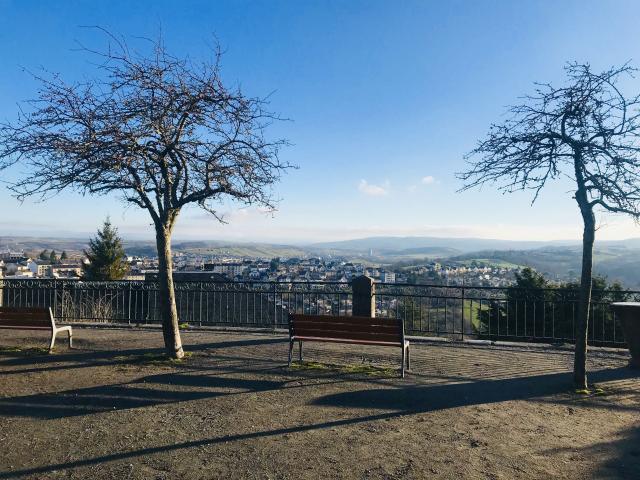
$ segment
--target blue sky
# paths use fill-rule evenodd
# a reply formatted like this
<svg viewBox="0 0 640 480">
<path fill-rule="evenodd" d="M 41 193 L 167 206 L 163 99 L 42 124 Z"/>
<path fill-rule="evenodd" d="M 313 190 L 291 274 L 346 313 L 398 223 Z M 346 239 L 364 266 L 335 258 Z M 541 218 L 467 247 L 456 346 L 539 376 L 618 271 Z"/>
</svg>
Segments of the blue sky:
<svg viewBox="0 0 640 480">
<path fill-rule="evenodd" d="M 248 95 L 271 95 L 271 108 L 292 120 L 274 127 L 271 134 L 288 138 L 292 144 L 281 157 L 301 167 L 287 174 L 275 191 L 281 201 L 274 217 L 256 210 L 220 205 L 230 223 L 223 225 L 194 208 L 183 212 L 174 237 L 258 241 L 303 242 L 377 235 L 473 236 L 516 239 L 578 239 L 582 228 L 569 183 L 552 184 L 533 207 L 528 193 L 505 196 L 489 188 L 474 192 L 457 193 L 460 183 L 453 174 L 465 167 L 462 157 L 519 96 L 532 90 L 532 81 L 560 81 L 566 60 L 589 61 L 598 69 L 632 60 L 640 66 L 640 2 L 606 1 L 244 1 L 92 1 L 40 2 L 0 0 L 0 120 L 15 119 L 18 102 L 33 97 L 36 86 L 20 68 L 56 70 L 69 80 L 93 73 L 87 57 L 73 50 L 77 41 L 99 48 L 105 38 L 81 25 L 100 25 L 124 36 L 155 36 L 161 28 L 168 47 L 177 54 L 201 58 L 208 55 L 214 34 L 224 49 L 223 72 L 229 83 L 239 83 Z M 30 234 L 77 236 L 93 232 L 107 214 L 127 238 L 152 238 L 146 212 L 119 203 L 116 197 L 83 197 L 69 193 L 40 204 L 30 201 L 20 204 L 0 187 L 0 235 Z M 600 217 L 599 238 L 640 237 L 640 227 L 621 217 Z M 15 169 L 0 174 L 8 181 L 20 173 Z M 640 80 L 626 86 L 640 92 Z"/>
</svg>

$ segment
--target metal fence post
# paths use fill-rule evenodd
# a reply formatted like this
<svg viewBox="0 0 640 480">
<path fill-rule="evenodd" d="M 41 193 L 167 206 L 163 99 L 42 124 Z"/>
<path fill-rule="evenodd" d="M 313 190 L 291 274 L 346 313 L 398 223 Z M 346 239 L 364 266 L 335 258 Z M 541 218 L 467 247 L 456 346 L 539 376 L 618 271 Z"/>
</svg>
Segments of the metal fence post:
<svg viewBox="0 0 640 480">
<path fill-rule="evenodd" d="M 273 314 L 274 312 L 273 323 L 273 329 L 276 330 L 277 328 L 278 323 L 277 318 L 277 305 L 276 301 L 277 293 L 277 284 L 273 282 L 273 301 L 274 309 Z"/>
<path fill-rule="evenodd" d="M 466 287 L 462 286 L 461 291 L 461 299 L 462 305 L 461 320 L 462 324 L 461 333 L 461 340 L 464 340 L 465 330 L 465 288 Z"/>
<path fill-rule="evenodd" d="M 128 304 L 128 323 L 130 326 L 131 322 L 131 312 L 132 296 L 133 290 L 132 283 L 130 280 L 129 285 Z"/>
</svg>

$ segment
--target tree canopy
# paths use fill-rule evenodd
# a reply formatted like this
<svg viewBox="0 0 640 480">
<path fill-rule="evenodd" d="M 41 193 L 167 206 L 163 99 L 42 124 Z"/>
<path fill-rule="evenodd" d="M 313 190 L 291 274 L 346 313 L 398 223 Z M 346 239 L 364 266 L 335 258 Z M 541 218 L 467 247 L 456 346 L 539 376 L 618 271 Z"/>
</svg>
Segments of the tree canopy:
<svg viewBox="0 0 640 480">
<path fill-rule="evenodd" d="M 270 188 L 279 178 L 280 173 L 291 165 L 279 160 L 278 150 L 286 141 L 265 139 L 263 130 L 279 117 L 265 109 L 267 100 L 245 96 L 238 88 L 229 88 L 223 84 L 219 66 L 220 52 L 215 50 L 213 61 L 196 64 L 187 58 L 177 58 L 167 52 L 161 39 L 152 43 L 153 53 L 147 56 L 132 52 L 124 42 L 111 35 L 112 44 L 106 52 L 86 50 L 97 57 L 102 76 L 85 82 L 65 83 L 59 75 L 36 77 L 42 86 L 37 99 L 28 102 L 29 109 L 22 110 L 16 122 L 0 124 L 0 162 L 25 162 L 28 174 L 10 188 L 21 198 L 34 194 L 46 196 L 68 188 L 91 194 L 119 192 L 124 200 L 148 210 L 155 223 L 160 225 L 175 218 L 180 209 L 188 204 L 196 204 L 220 218 L 216 202 L 223 195 L 248 204 L 257 203 L 272 208 L 274 203 Z"/>
<path fill-rule="evenodd" d="M 95 281 L 106 281 L 121 280 L 126 277 L 129 271 L 129 266 L 126 260 L 126 254 L 116 228 L 112 226 L 110 220 L 106 219 L 101 229 L 99 229 L 95 238 L 90 239 L 89 244 L 89 249 L 84 251 L 86 257 L 88 262 L 83 264 L 83 279 Z"/>
</svg>

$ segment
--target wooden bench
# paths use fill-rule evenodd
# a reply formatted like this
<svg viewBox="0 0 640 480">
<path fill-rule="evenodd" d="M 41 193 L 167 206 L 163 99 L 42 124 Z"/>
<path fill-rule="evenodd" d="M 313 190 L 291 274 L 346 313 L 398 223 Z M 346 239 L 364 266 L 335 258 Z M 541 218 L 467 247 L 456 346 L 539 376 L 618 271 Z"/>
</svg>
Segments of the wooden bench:
<svg viewBox="0 0 640 480">
<path fill-rule="evenodd" d="M 401 375 L 405 377 L 405 360 L 407 369 L 410 369 L 409 341 L 405 339 L 404 325 L 401 319 L 340 316 L 330 316 L 289 314 L 289 366 L 291 365 L 294 342 L 299 342 L 299 358 L 302 362 L 303 341 L 329 342 L 368 345 L 375 345 L 397 347 L 401 348 L 402 352 Z"/>
<path fill-rule="evenodd" d="M 68 336 L 69 348 L 72 348 L 72 330 L 71 326 L 56 326 L 55 320 L 52 312 L 50 308 L 44 308 L 0 307 L 0 329 L 29 330 L 49 330 L 51 334 L 49 353 L 51 353 L 55 343 L 56 335 L 60 332 L 68 332 Z"/>
</svg>

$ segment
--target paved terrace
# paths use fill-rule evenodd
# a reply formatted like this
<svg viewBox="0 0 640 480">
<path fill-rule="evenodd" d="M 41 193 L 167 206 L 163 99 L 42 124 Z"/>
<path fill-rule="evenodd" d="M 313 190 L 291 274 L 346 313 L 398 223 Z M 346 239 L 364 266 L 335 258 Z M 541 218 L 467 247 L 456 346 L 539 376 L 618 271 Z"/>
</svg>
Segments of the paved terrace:
<svg viewBox="0 0 640 480">
<path fill-rule="evenodd" d="M 55 355 L 41 355 L 46 339 L 30 332 L 2 331 L 0 355 L 0 478 L 121 478 L 125 479 L 300 478 L 407 479 L 416 478 L 529 479 L 550 478 L 638 478 L 640 474 L 640 378 L 626 367 L 626 356 L 606 351 L 591 354 L 591 377 L 605 392 L 587 397 L 570 391 L 571 351 L 546 348 L 515 348 L 436 343 L 414 344 L 412 371 L 404 381 L 395 376 L 400 352 L 390 348 L 312 344 L 305 346 L 305 360 L 331 364 L 374 367 L 349 372 L 316 364 L 291 370 L 286 368 L 287 342 L 283 336 L 202 331 L 184 332 L 183 339 L 192 356 L 178 364 L 157 358 L 161 337 L 159 331 L 76 329 L 73 340 L 78 347 L 69 353 L 61 338 Z"/>
</svg>

